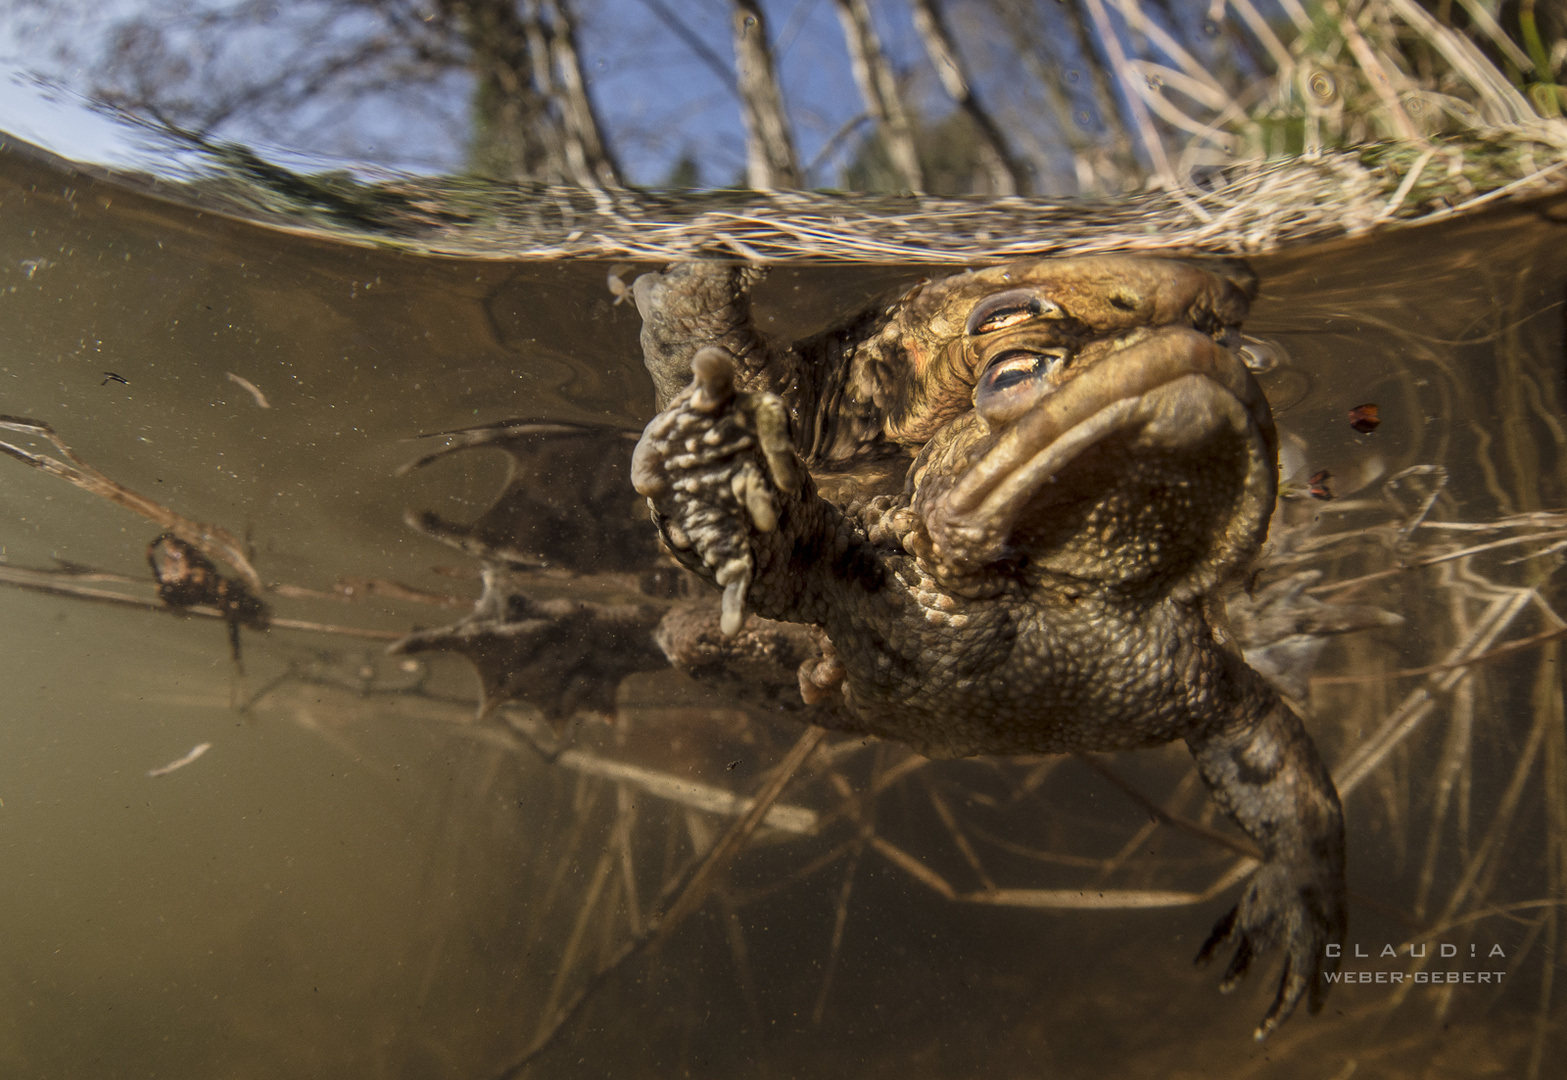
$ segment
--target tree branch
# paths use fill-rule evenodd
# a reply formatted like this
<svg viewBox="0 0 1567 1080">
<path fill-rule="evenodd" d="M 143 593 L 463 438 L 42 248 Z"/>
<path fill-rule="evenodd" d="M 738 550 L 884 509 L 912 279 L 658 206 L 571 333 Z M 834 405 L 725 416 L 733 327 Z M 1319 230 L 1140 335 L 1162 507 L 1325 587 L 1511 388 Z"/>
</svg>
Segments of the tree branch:
<svg viewBox="0 0 1567 1080">
<path fill-rule="evenodd" d="M 759 0 L 733 0 L 732 18 L 736 67 L 743 119 L 747 135 L 747 182 L 752 189 L 799 188 L 803 182 L 768 39 L 765 20 Z"/>
<path fill-rule="evenodd" d="M 714 50 L 662 0 L 642 0 L 643 4 L 657 15 L 669 28 L 700 59 L 706 64 L 729 90 L 738 96 L 739 90 L 733 73 L 723 57 Z"/>
<path fill-rule="evenodd" d="M 923 191 L 924 180 L 911 128 L 891 66 L 881 48 L 866 0 L 834 0 L 848 47 L 854 76 L 869 114 L 874 118 L 889 158 L 904 187 L 913 192 Z"/>
<path fill-rule="evenodd" d="M 951 33 L 936 0 L 910 0 L 914 23 L 932 63 L 948 94 L 971 119 L 977 128 L 986 156 L 993 194 L 1000 196 L 1016 195 L 1028 191 L 1027 171 L 1014 153 L 999 126 L 989 112 L 976 97 Z"/>
<path fill-rule="evenodd" d="M 567 159 L 577 182 L 586 187 L 621 187 L 622 181 L 618 166 L 602 138 L 599 120 L 587 90 L 576 42 L 574 20 L 568 0 L 542 0 L 543 9 L 551 19 L 555 30 L 549 47 L 560 84 L 559 93 L 564 115 Z"/>
</svg>

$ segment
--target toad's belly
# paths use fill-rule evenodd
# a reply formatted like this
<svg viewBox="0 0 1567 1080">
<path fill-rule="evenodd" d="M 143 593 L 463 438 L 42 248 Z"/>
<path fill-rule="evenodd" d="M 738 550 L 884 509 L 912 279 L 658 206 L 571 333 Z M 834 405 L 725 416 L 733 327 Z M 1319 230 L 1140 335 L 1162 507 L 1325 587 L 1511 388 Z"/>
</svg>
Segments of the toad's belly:
<svg viewBox="0 0 1567 1080">
<path fill-rule="evenodd" d="M 835 627 L 833 643 L 846 671 L 844 694 L 853 729 L 904 741 L 930 757 L 1136 749 L 1172 741 L 1226 712 L 1235 689 L 1226 685 L 1223 662 L 1201 616 L 1193 610 L 1162 602 L 1143 618 L 1129 619 L 1121 613 L 1083 608 L 1064 620 L 1058 611 L 1019 611 L 1002 605 L 954 627 L 924 621 L 910 627 Z"/>
</svg>

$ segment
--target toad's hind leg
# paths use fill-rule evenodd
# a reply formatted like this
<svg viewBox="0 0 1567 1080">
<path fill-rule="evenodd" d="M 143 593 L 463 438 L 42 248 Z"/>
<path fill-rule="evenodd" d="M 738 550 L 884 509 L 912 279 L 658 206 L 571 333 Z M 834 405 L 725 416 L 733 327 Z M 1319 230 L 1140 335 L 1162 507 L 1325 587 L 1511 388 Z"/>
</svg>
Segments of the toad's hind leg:
<svg viewBox="0 0 1567 1080">
<path fill-rule="evenodd" d="M 1328 944 L 1341 945 L 1346 930 L 1343 813 L 1330 775 L 1299 718 L 1271 693 L 1272 702 L 1256 720 L 1219 727 L 1187 740 L 1203 779 L 1222 808 L 1263 850 L 1265 861 L 1251 879 L 1239 903 L 1217 925 L 1197 957 L 1203 963 L 1228 944 L 1236 948 L 1220 988 L 1229 991 L 1246 972 L 1254 958 L 1280 945 L 1286 955 L 1277 995 L 1255 1034 L 1261 1040 L 1287 1018 L 1305 996 L 1313 1013 L 1319 1009 L 1338 959 L 1328 956 Z"/>
<path fill-rule="evenodd" d="M 666 613 L 653 637 L 673 666 L 749 706 L 760 707 L 769 715 L 784 713 L 830 729 L 858 730 L 843 712 L 840 694 L 843 672 L 826 634 L 817 627 L 747 616 L 737 633 L 725 633 L 720 606 L 706 598 L 683 603 Z"/>
</svg>

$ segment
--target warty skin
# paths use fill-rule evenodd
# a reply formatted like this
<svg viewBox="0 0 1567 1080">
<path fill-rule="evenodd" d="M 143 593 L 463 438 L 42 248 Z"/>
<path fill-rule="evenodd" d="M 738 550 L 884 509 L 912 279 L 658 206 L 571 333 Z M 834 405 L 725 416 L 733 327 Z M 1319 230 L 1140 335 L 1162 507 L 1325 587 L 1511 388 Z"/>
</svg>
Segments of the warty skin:
<svg viewBox="0 0 1567 1080">
<path fill-rule="evenodd" d="M 1240 265 L 1114 256 L 1015 263 L 924 283 L 813 338 L 783 347 L 758 332 L 749 303 L 759 270 L 701 261 L 636 280 L 645 358 L 661 402 L 633 457 L 633 477 L 674 557 L 723 590 L 722 631 L 737 634 L 748 614 L 818 628 L 821 654 L 800 668 L 801 692 L 834 727 L 903 740 L 928 756 L 1124 750 L 1185 739 L 1216 802 L 1260 848 L 1265 859 L 1199 956 L 1234 947 L 1223 986 L 1234 985 L 1257 956 L 1282 947 L 1280 990 L 1256 1032 L 1264 1038 L 1304 1000 L 1318 1009 L 1345 927 L 1342 812 L 1329 775 L 1299 718 L 1241 658 L 1212 602 L 1215 587 L 1246 570 L 1263 540 L 1276 495 L 1276 437 L 1265 397 L 1232 348 L 1254 284 Z"/>
</svg>

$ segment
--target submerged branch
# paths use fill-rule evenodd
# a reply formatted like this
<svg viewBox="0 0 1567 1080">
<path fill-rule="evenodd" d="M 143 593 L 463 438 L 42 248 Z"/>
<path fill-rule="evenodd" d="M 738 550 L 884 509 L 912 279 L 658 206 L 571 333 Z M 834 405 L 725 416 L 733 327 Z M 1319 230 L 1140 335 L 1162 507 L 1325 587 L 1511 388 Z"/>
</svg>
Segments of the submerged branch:
<svg viewBox="0 0 1567 1080">
<path fill-rule="evenodd" d="M 226 563 L 236 571 L 253 590 L 262 591 L 264 587 L 259 576 L 250 563 L 240 540 L 224 528 L 191 520 L 117 483 L 79 458 L 47 423 L 22 417 L 0 416 L 0 429 L 42 437 L 53 444 L 65 461 L 41 454 L 35 454 L 8 443 L 0 442 L 0 452 L 33 467 L 61 478 L 89 492 L 143 516 L 215 560 Z"/>
<path fill-rule="evenodd" d="M 0 565 L 0 584 L 28 591 L 139 609 L 230 622 L 231 615 L 212 605 L 190 605 L 175 609 L 153 596 L 144 597 L 80 584 L 75 573 Z M 407 632 L 358 627 L 279 617 L 269 617 L 267 628 L 349 637 L 364 640 L 392 642 L 404 638 Z"/>
</svg>

